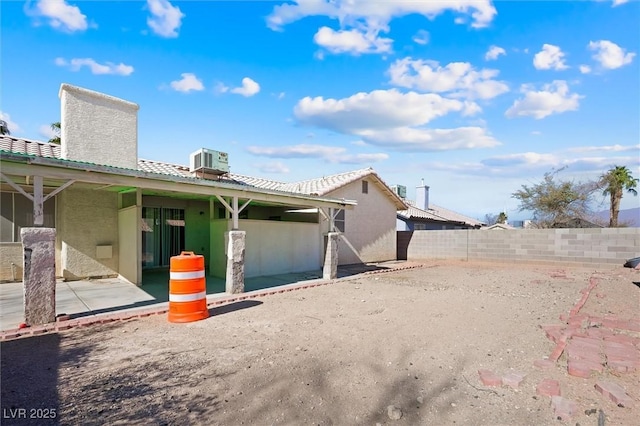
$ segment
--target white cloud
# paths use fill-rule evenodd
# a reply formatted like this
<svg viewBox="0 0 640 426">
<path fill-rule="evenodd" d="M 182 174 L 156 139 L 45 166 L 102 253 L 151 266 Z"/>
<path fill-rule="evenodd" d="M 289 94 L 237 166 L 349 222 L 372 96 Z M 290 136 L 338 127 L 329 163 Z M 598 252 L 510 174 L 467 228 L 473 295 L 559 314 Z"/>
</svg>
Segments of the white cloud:
<svg viewBox="0 0 640 426">
<path fill-rule="evenodd" d="M 390 147 L 402 151 L 425 152 L 466 149 L 491 148 L 501 144 L 482 127 L 464 127 L 449 129 L 434 129 L 403 127 L 399 127 L 388 130 L 379 130 L 375 129 L 358 132 L 361 137 L 370 144 Z"/>
<path fill-rule="evenodd" d="M 587 65 L 581 65 L 580 64 L 579 69 L 582 74 L 589 74 L 591 71 L 591 67 Z"/>
<path fill-rule="evenodd" d="M 295 4 L 287 3 L 275 6 L 272 12 L 267 18 L 268 27 L 275 30 L 281 30 L 283 26 L 309 16 L 326 16 L 340 21 L 342 25 L 353 25 L 358 22 L 364 23 L 367 27 L 373 29 L 386 27 L 391 18 L 414 14 L 419 14 L 431 19 L 446 11 L 452 11 L 460 14 L 471 15 L 473 21 L 472 27 L 479 28 L 488 26 L 497 13 L 490 0 L 461 0 L 453 2 L 407 2 L 356 0 L 294 0 Z"/>
<path fill-rule="evenodd" d="M 471 101 L 466 101 L 465 99 L 464 103 L 464 107 L 462 111 L 462 115 L 465 116 L 473 116 L 481 112 L 482 112 L 482 110 L 480 106 L 476 103 Z"/>
<path fill-rule="evenodd" d="M 168 0 L 147 0 L 147 5 L 151 14 L 151 16 L 147 19 L 147 23 L 154 33 L 160 36 L 168 38 L 174 38 L 178 36 L 178 30 L 182 24 L 182 20 L 185 16 L 177 6 L 173 6 Z"/>
<path fill-rule="evenodd" d="M 247 147 L 247 151 L 254 155 L 275 158 L 314 158 L 321 159 L 329 163 L 356 164 L 361 164 L 377 162 L 385 160 L 390 157 L 384 153 L 373 153 L 349 154 L 345 148 L 340 147 L 312 144 L 299 144 L 297 145 L 271 147 L 251 146 Z"/>
<path fill-rule="evenodd" d="M 391 52 L 392 39 L 378 37 L 378 31 L 373 31 L 363 32 L 357 29 L 336 31 L 323 25 L 317 32 L 314 37 L 314 42 L 320 46 L 335 54 L 344 53 L 348 53 L 356 55 L 368 53 L 387 53 Z"/>
<path fill-rule="evenodd" d="M 600 40 L 595 42 L 591 41 L 588 46 L 590 50 L 597 52 L 592 56 L 604 69 L 616 69 L 631 63 L 636 54 L 637 53 L 627 53 L 625 49 L 610 41 L 606 40 Z"/>
<path fill-rule="evenodd" d="M 327 27 L 320 28 L 313 39 L 332 53 L 360 54 L 365 53 L 383 53 L 392 52 L 391 39 L 379 37 L 380 32 L 389 33 L 389 22 L 394 18 L 412 14 L 420 14 L 431 20 L 445 11 L 452 11 L 458 14 L 470 15 L 472 19 L 472 27 L 481 28 L 489 25 L 497 13 L 490 0 L 458 0 L 454 2 L 426 2 L 351 0 L 294 0 L 293 4 L 287 3 L 275 6 L 271 14 L 266 18 L 267 26 L 273 30 L 280 31 L 286 25 L 309 16 L 325 16 L 339 21 L 340 26 L 339 30 L 333 30 Z M 426 43 L 425 38 L 418 38 L 422 41 Z M 461 23 L 456 19 L 455 23 Z"/>
<path fill-rule="evenodd" d="M 83 67 L 89 68 L 92 74 L 99 75 L 115 75 L 128 76 L 134 72 L 134 67 L 123 63 L 116 64 L 111 62 L 107 62 L 102 65 L 91 58 L 74 58 L 68 61 L 63 58 L 59 57 L 55 59 L 55 65 L 63 67 L 67 67 L 72 71 L 78 71 Z"/>
<path fill-rule="evenodd" d="M 616 7 L 623 4 L 627 3 L 630 0 L 613 0 L 613 2 L 612 7 Z"/>
<path fill-rule="evenodd" d="M 170 82 L 170 85 L 174 90 L 185 93 L 188 93 L 192 91 L 200 91 L 204 90 L 204 86 L 201 80 L 197 78 L 195 74 L 191 73 L 182 73 L 181 75 L 182 79 Z"/>
<path fill-rule="evenodd" d="M 561 153 L 546 153 L 526 152 L 501 155 L 487 158 L 476 162 L 453 163 L 455 162 L 440 163 L 436 162 L 430 163 L 424 166 L 432 170 L 438 170 L 454 172 L 458 175 L 479 176 L 485 177 L 490 176 L 514 177 L 539 176 L 553 169 L 559 169 L 563 167 L 568 167 L 568 172 L 573 173 L 579 172 L 593 174 L 589 178 L 595 179 L 605 170 L 610 168 L 612 164 L 623 164 L 632 167 L 640 165 L 640 156 L 626 156 L 608 157 L 604 156 L 594 157 L 578 157 Z"/>
<path fill-rule="evenodd" d="M 70 5 L 64 0 L 38 0 L 34 8 L 27 11 L 28 15 L 41 16 L 47 18 L 50 26 L 56 29 L 69 32 L 82 31 L 86 30 L 88 27 L 87 17 L 80 11 L 79 7 Z"/>
<path fill-rule="evenodd" d="M 492 79 L 498 75 L 500 71 L 489 69 L 475 70 L 471 64 L 466 62 L 454 62 L 442 67 L 436 61 L 415 60 L 405 58 L 397 60 L 389 68 L 390 81 L 392 85 L 428 92 L 452 92 L 452 96 L 462 96 L 471 98 L 488 99 L 493 98 L 508 91 L 508 87 L 504 82 Z"/>
<path fill-rule="evenodd" d="M 492 45 L 486 53 L 485 56 L 485 60 L 489 61 L 490 60 L 496 60 L 501 55 L 506 55 L 506 52 L 504 48 L 494 45 Z"/>
<path fill-rule="evenodd" d="M 429 43 L 430 37 L 430 33 L 425 30 L 420 30 L 413 36 L 412 40 L 416 43 L 421 45 L 425 45 Z"/>
<path fill-rule="evenodd" d="M 321 127 L 348 134 L 357 134 L 360 130 L 374 128 L 381 129 L 408 126 L 416 126 L 425 124 L 437 117 L 456 111 L 462 111 L 465 106 L 463 102 L 457 100 L 444 98 L 436 94 L 419 94 L 414 92 L 402 93 L 395 89 L 388 90 L 377 90 L 367 93 L 362 92 L 343 99 L 331 99 L 305 97 L 298 102 L 294 109 L 294 115 L 301 123 Z"/>
<path fill-rule="evenodd" d="M 454 149 L 464 149 L 495 146 L 500 144 L 481 127 L 465 127 L 457 129 L 428 129 L 423 127 L 435 118 L 443 116 L 451 112 L 472 113 L 476 108 L 472 102 L 445 98 L 434 93 L 422 94 L 414 92 L 402 93 L 395 89 L 390 89 L 356 94 L 344 99 L 302 98 L 294 109 L 294 115 L 300 123 L 328 129 L 341 133 L 359 137 L 365 143 L 389 147 L 400 150 L 427 151 Z"/>
<path fill-rule="evenodd" d="M 481 163 L 485 165 L 494 167 L 499 166 L 516 166 L 520 165 L 533 166 L 537 166 L 541 165 L 548 167 L 558 164 L 558 160 L 556 156 L 552 154 L 543 154 L 532 152 L 525 152 L 527 153 L 506 154 L 508 155 L 496 156 L 482 160 Z"/>
<path fill-rule="evenodd" d="M 614 145 L 596 146 L 576 147 L 570 148 L 566 151 L 573 152 L 621 152 L 636 151 L 640 151 L 640 144 L 627 146 L 616 144 Z"/>
<path fill-rule="evenodd" d="M 279 100 L 281 100 L 286 96 L 285 92 L 281 92 L 277 95 L 277 99 Z"/>
<path fill-rule="evenodd" d="M 358 154 L 345 154 L 337 157 L 333 162 L 345 164 L 370 164 L 380 162 L 388 159 L 389 155 L 385 153 L 362 153 Z"/>
<path fill-rule="evenodd" d="M 1 120 L 5 121 L 11 134 L 14 134 L 21 131 L 21 129 L 19 125 L 11 119 L 10 114 L 6 113 L 7 112 L 0 111 L 0 120 Z"/>
<path fill-rule="evenodd" d="M 218 82 L 215 87 L 214 90 L 214 92 L 219 93 L 225 93 L 229 91 L 231 89 L 223 83 L 222 82 Z"/>
<path fill-rule="evenodd" d="M 242 79 L 242 86 L 234 88 L 229 91 L 232 93 L 239 94 L 246 97 L 251 97 L 260 92 L 260 88 L 259 84 L 250 78 L 246 77 Z"/>
<path fill-rule="evenodd" d="M 275 162 L 271 162 L 262 164 L 258 164 L 254 166 L 264 173 L 283 174 L 289 173 L 290 169 L 282 163 L 277 161 Z"/>
<path fill-rule="evenodd" d="M 579 106 L 579 101 L 583 96 L 573 93 L 569 93 L 569 88 L 565 80 L 557 80 L 549 84 L 545 84 L 541 90 L 537 91 L 528 85 L 523 85 L 521 91 L 524 93 L 525 97 L 515 101 L 513 105 L 505 112 L 505 116 L 509 118 L 528 116 L 534 117 L 536 119 L 541 119 L 550 115 L 577 110 Z"/>
<path fill-rule="evenodd" d="M 57 136 L 59 136 L 59 134 L 54 131 L 51 127 L 51 125 L 48 125 L 44 124 L 39 127 L 39 131 L 40 135 L 41 135 L 48 140 L 53 138 Z"/>
<path fill-rule="evenodd" d="M 547 69 L 562 70 L 569 68 L 564 62 L 564 58 L 565 54 L 561 51 L 560 47 L 549 44 L 543 44 L 541 51 L 535 54 L 533 62 L 536 69 L 549 70 Z"/>
</svg>

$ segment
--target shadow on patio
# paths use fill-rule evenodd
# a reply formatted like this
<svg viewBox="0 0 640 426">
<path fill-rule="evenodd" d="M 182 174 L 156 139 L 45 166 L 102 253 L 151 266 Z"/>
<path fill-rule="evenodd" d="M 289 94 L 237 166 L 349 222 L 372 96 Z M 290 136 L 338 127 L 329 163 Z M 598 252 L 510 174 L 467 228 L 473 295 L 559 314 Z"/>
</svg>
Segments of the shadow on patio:
<svg viewBox="0 0 640 426">
<path fill-rule="evenodd" d="M 245 278 L 245 292 L 261 290 L 286 285 L 293 284 L 298 282 L 322 279 L 322 270 L 304 272 Z M 143 276 L 141 289 L 153 297 L 156 303 L 168 302 L 169 284 L 169 270 L 165 268 L 143 271 Z M 385 266 L 377 264 L 353 264 L 351 265 L 343 265 L 338 267 L 338 278 L 342 278 L 367 272 L 385 270 L 389 270 L 393 266 Z M 206 295 L 221 294 L 225 292 L 225 278 L 206 276 Z"/>
</svg>

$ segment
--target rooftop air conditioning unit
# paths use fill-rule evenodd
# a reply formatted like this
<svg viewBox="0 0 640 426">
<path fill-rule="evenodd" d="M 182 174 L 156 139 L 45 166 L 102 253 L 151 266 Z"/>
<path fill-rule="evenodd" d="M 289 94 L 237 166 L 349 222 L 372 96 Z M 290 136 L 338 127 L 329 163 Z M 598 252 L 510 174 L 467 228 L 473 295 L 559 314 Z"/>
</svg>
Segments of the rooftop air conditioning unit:
<svg viewBox="0 0 640 426">
<path fill-rule="evenodd" d="M 400 198 L 405 199 L 406 197 L 406 186 L 402 185 L 396 185 L 392 186 L 392 189 Z"/>
<path fill-rule="evenodd" d="M 203 148 L 190 154 L 190 172 L 200 172 L 204 174 L 217 175 L 229 173 L 228 154 L 223 152 Z"/>
</svg>

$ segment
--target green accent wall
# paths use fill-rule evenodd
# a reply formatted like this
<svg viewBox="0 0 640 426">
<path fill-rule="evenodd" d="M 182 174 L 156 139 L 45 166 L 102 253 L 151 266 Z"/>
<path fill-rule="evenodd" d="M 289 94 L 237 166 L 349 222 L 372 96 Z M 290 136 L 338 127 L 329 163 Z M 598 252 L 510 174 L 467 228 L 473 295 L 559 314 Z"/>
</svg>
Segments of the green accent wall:
<svg viewBox="0 0 640 426">
<path fill-rule="evenodd" d="M 210 264 L 211 255 L 210 250 L 209 221 L 209 203 L 190 200 L 185 209 L 185 251 L 192 251 L 205 257 L 205 265 Z"/>
</svg>

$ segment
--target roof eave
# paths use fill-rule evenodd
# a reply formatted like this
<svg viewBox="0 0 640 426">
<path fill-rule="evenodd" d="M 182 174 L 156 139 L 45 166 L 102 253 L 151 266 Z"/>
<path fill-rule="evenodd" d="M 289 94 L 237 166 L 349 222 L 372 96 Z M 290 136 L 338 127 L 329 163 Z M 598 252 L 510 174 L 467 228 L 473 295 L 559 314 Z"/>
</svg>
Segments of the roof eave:
<svg viewBox="0 0 640 426">
<path fill-rule="evenodd" d="M 325 197 L 263 189 L 245 185 L 183 177 L 151 172 L 85 163 L 62 159 L 35 156 L 4 151 L 0 151 L 0 160 L 9 164 L 3 164 L 3 171 L 6 175 L 18 171 L 22 173 L 27 171 L 18 169 L 26 167 L 36 167 L 67 171 L 67 173 L 56 173 L 62 177 L 72 179 L 72 175 L 85 172 L 100 174 L 104 178 L 113 180 L 122 179 L 135 179 L 131 186 L 144 187 L 146 181 L 146 186 L 158 188 L 158 183 L 163 183 L 169 186 L 182 185 L 186 191 L 187 186 L 221 190 L 223 192 L 242 192 L 245 197 L 269 201 L 275 197 L 284 197 L 295 200 L 308 201 L 305 205 L 310 204 L 331 207 L 338 207 L 350 209 L 357 205 L 357 201 Z M 10 164 L 17 164 L 13 168 Z M 86 181 L 92 181 L 97 179 L 89 179 Z M 152 185 L 151 181 L 157 183 Z"/>
</svg>

